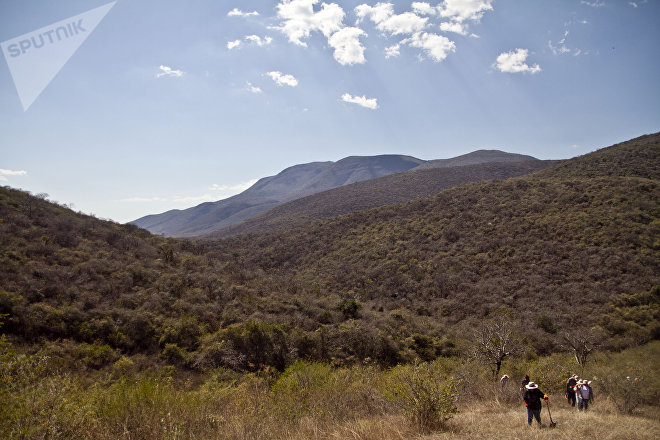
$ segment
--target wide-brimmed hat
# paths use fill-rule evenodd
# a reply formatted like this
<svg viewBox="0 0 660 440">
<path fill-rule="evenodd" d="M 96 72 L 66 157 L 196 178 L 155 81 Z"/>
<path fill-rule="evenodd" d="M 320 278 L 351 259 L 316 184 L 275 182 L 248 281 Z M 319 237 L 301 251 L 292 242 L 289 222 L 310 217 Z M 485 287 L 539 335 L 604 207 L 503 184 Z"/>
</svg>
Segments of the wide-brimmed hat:
<svg viewBox="0 0 660 440">
<path fill-rule="evenodd" d="M 536 389 L 539 387 L 534 382 L 530 382 L 530 383 L 526 385 L 526 389 L 530 390 L 532 389 Z"/>
</svg>

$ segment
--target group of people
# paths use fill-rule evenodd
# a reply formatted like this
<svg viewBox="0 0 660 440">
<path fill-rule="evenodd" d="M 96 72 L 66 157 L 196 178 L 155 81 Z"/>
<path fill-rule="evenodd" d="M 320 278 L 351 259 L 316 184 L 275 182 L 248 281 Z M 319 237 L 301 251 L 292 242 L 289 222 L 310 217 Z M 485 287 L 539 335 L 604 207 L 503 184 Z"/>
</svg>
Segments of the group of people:
<svg viewBox="0 0 660 440">
<path fill-rule="evenodd" d="M 542 392 L 539 388 L 537 384 L 530 380 L 529 375 L 525 375 L 521 383 L 521 391 L 523 391 L 523 400 L 526 408 L 528 425 L 531 425 L 534 418 L 541 426 L 541 419 L 542 401 L 548 401 L 548 395 Z M 591 381 L 578 379 L 580 378 L 576 374 L 567 379 L 565 395 L 569 404 L 573 407 L 577 406 L 578 411 L 587 410 L 594 397 L 591 385 Z M 504 389 L 508 383 L 509 375 L 504 375 L 500 380 L 500 385 Z"/>
<path fill-rule="evenodd" d="M 566 388 L 565 395 L 569 404 L 573 407 L 577 406 L 578 411 L 587 410 L 590 402 L 593 402 L 593 390 L 591 386 L 592 381 L 584 380 L 580 380 L 577 373 L 569 378 L 566 384 Z"/>
</svg>

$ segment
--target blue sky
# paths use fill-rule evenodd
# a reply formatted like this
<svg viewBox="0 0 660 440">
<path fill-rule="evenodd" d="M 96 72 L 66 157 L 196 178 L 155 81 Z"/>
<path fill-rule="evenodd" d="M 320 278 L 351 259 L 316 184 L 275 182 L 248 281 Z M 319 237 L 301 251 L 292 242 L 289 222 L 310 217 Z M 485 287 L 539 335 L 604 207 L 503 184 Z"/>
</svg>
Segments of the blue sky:
<svg viewBox="0 0 660 440">
<path fill-rule="evenodd" d="M 240 192 L 257 178 L 275 174 L 290 165 L 315 161 L 337 160 L 348 155 L 407 154 L 423 159 L 448 158 L 479 149 L 499 149 L 545 159 L 568 158 L 660 129 L 660 1 L 588 0 L 452 0 L 421 2 L 331 1 L 119 0 L 29 108 L 24 111 L 7 62 L 0 69 L 0 184 L 42 193 L 83 212 L 124 222 L 149 214 L 185 208 Z M 108 3 L 104 1 L 0 0 L 0 41 L 6 41 Z"/>
</svg>

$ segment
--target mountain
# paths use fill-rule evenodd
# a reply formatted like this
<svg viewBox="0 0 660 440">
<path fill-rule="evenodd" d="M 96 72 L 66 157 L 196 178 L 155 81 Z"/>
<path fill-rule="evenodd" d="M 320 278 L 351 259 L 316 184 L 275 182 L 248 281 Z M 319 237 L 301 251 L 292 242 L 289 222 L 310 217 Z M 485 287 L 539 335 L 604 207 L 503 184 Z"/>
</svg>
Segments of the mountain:
<svg viewBox="0 0 660 440">
<path fill-rule="evenodd" d="M 216 202 L 209 202 L 184 210 L 173 210 L 160 214 L 146 216 L 129 223 L 148 230 L 153 233 L 169 236 L 190 237 L 209 233 L 240 222 L 287 201 L 340 186 L 374 178 L 411 169 L 421 164 L 422 160 L 407 156 L 395 155 L 381 155 L 365 157 L 351 156 L 335 162 L 317 162 L 293 166 L 274 176 L 263 178 L 241 194 Z"/>
<path fill-rule="evenodd" d="M 657 317 L 634 318 L 632 312 L 613 303 L 618 302 L 658 311 L 657 296 L 626 300 L 620 296 L 641 294 L 660 284 L 660 209 L 660 133 L 618 144 L 522 177 L 500 181 L 475 182 L 445 190 L 436 195 L 409 202 L 384 206 L 260 235 L 237 235 L 205 245 L 215 252 L 240 256 L 246 267 L 290 277 L 298 296 L 326 298 L 325 304 L 352 300 L 362 305 L 363 319 L 382 322 L 378 329 L 395 333 L 401 328 L 422 332 L 423 325 L 434 325 L 436 334 L 470 332 L 475 320 L 507 309 L 525 328 L 525 337 L 539 351 L 558 349 L 557 335 L 584 326 L 598 326 L 612 338 L 607 345 L 614 347 L 634 341 L 636 329 L 644 328 L 643 341 L 660 331 Z"/>
<path fill-rule="evenodd" d="M 368 180 L 413 169 L 436 168 L 496 162 L 537 160 L 532 157 L 495 150 L 480 150 L 456 158 L 427 161 L 408 156 L 397 155 L 361 156 L 351 156 L 335 162 L 316 162 L 293 166 L 274 176 L 263 178 L 243 193 L 217 202 L 209 202 L 184 210 L 172 210 L 159 214 L 145 216 L 130 223 L 160 235 L 179 237 L 191 237 L 209 234 L 242 222 L 286 202 L 317 193 L 357 182 Z"/>
<path fill-rule="evenodd" d="M 85 369 L 128 367 L 124 355 L 142 363 L 134 368 L 147 372 L 160 361 L 184 370 L 218 371 L 217 367 L 258 371 L 268 365 L 281 370 L 300 358 L 339 363 L 367 361 L 387 365 L 458 354 L 458 347 L 467 346 L 474 327 L 504 311 L 516 322 L 529 357 L 561 351 L 562 335 L 575 331 L 603 334 L 603 348 L 620 349 L 660 337 L 660 209 L 660 134 L 625 142 L 521 177 L 467 183 L 421 199 L 368 209 L 265 234 L 239 235 L 217 240 L 163 238 L 132 225 L 121 225 L 87 216 L 21 191 L 0 186 L 0 341 L 11 340 L 36 353 Z"/>
<path fill-rule="evenodd" d="M 542 161 L 534 159 L 522 162 L 495 162 L 458 166 L 443 166 L 455 163 L 466 163 L 462 161 L 432 161 L 436 167 L 423 169 L 423 164 L 411 170 L 343 186 L 284 203 L 245 221 L 210 234 L 209 237 L 224 237 L 238 234 L 270 232 L 298 226 L 316 220 L 326 219 L 353 212 L 391 204 L 405 202 L 432 195 L 449 188 L 471 182 L 494 179 L 505 179 L 519 176 L 545 168 L 555 163 L 554 161 Z M 480 159 L 503 159 L 502 155 L 479 156 Z M 508 155 L 503 157 L 518 158 L 525 158 L 529 156 Z M 475 159 L 475 155 L 465 155 Z"/>
<path fill-rule="evenodd" d="M 453 158 L 432 160 L 419 165 L 416 170 L 424 169 L 450 167 L 473 165 L 492 162 L 521 162 L 537 160 L 536 158 L 527 155 L 508 153 L 498 150 L 479 150 Z"/>
</svg>

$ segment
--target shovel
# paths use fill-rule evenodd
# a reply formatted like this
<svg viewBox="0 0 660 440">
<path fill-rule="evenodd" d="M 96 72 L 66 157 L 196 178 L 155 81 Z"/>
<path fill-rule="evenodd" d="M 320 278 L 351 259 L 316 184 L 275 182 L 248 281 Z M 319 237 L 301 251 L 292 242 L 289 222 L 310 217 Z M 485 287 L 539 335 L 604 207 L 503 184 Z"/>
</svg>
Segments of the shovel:
<svg viewBox="0 0 660 440">
<path fill-rule="evenodd" d="M 546 406 L 548 410 L 550 421 L 549 427 L 551 428 L 555 428 L 557 424 L 557 423 L 552 420 L 552 418 L 551 413 L 549 407 L 549 402 L 550 401 L 546 400 Z"/>
</svg>

